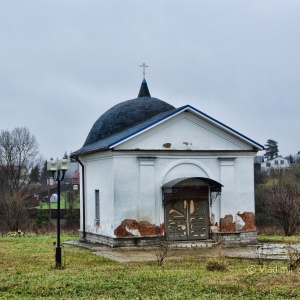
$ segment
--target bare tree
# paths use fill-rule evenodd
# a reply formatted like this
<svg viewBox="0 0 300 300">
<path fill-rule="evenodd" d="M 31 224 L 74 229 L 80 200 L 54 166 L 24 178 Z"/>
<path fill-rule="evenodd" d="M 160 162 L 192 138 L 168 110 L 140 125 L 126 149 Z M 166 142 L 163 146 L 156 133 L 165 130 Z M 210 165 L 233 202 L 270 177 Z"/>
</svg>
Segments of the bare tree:
<svg viewBox="0 0 300 300">
<path fill-rule="evenodd" d="M 24 200 L 19 192 L 7 193 L 3 192 L 1 193 L 0 208 L 0 223 L 12 231 L 16 231 L 26 226 L 27 221 L 28 217 L 28 214 Z"/>
<path fill-rule="evenodd" d="M 283 229 L 286 236 L 290 236 L 294 234 L 299 224 L 300 218 L 300 184 L 298 178 L 298 172 L 294 169 L 290 170 L 274 172 L 267 182 L 259 187 L 258 193 L 262 206 L 263 210 L 268 214 L 276 219 L 279 223 Z"/>
<path fill-rule="evenodd" d="M 0 133 L 0 219 L 12 230 L 17 230 L 20 222 L 26 217 L 25 211 L 25 204 L 24 199 L 29 186 L 31 182 L 30 175 L 33 168 L 41 162 L 38 151 L 38 144 L 34 135 L 33 136 L 26 127 L 16 127 L 11 132 L 7 130 L 2 130 Z"/>
</svg>

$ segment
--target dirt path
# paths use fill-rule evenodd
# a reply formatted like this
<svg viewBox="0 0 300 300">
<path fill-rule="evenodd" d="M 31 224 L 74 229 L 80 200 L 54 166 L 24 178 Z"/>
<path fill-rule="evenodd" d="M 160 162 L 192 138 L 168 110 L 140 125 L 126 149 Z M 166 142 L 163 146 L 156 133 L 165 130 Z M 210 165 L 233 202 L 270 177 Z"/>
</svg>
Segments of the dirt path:
<svg viewBox="0 0 300 300">
<path fill-rule="evenodd" d="M 107 258 L 120 262 L 145 261 L 156 261 L 156 252 L 158 251 L 158 247 L 128 247 L 112 248 L 104 245 L 74 241 L 69 242 L 64 243 L 66 244 L 73 245 L 89 249 L 95 254 Z M 210 257 L 215 257 L 218 255 L 216 247 L 191 247 L 189 248 L 175 248 L 171 249 L 167 259 L 193 258 Z M 252 246 L 245 246 L 241 247 L 232 247 L 223 249 L 224 255 L 228 257 L 254 258 L 254 251 Z"/>
</svg>

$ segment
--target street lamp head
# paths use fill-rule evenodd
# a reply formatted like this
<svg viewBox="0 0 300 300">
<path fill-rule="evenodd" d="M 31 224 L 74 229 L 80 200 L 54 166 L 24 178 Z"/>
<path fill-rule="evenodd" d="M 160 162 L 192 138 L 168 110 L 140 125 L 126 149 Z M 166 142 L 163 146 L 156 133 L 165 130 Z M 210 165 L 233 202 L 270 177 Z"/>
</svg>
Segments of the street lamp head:
<svg viewBox="0 0 300 300">
<path fill-rule="evenodd" d="M 57 161 L 54 161 L 52 157 L 48 162 L 47 160 L 47 171 L 49 171 L 54 172 L 58 170 Z"/>
<path fill-rule="evenodd" d="M 70 168 L 70 159 L 64 158 L 63 159 L 59 161 L 61 162 L 60 166 L 60 170 L 65 171 L 69 170 Z"/>
<path fill-rule="evenodd" d="M 52 172 L 61 171 L 68 171 L 66 170 L 70 169 L 70 160 L 68 159 L 63 159 L 54 161 L 52 158 L 48 161 L 47 162 L 47 170 Z"/>
</svg>

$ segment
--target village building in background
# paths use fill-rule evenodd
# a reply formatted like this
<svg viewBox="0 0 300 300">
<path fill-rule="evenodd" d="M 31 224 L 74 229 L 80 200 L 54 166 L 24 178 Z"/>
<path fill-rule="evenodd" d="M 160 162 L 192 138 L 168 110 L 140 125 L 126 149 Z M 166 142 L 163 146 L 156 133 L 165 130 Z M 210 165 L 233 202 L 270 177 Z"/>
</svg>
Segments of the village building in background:
<svg viewBox="0 0 300 300">
<path fill-rule="evenodd" d="M 269 172 L 273 170 L 273 171 L 278 170 L 285 169 L 290 167 L 290 163 L 289 160 L 281 156 L 279 156 L 277 157 L 269 160 L 265 160 L 261 162 L 261 171 L 265 172 Z"/>
</svg>

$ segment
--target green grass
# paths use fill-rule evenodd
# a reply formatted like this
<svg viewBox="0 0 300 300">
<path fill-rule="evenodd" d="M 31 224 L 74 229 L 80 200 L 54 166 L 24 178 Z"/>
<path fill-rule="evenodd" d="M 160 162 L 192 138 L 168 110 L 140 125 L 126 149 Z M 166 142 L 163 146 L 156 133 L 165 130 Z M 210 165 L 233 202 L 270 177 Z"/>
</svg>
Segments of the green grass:
<svg viewBox="0 0 300 300">
<path fill-rule="evenodd" d="M 65 199 L 66 195 L 66 192 L 62 192 L 61 195 L 60 204 L 60 208 L 62 209 L 69 208 L 69 204 L 68 203 Z M 35 207 L 35 208 L 40 209 L 49 209 L 49 203 L 47 203 L 41 202 L 40 205 Z M 80 207 L 80 202 L 79 195 L 77 195 L 76 198 L 74 206 L 74 209 L 79 209 Z M 51 209 L 57 209 L 57 203 L 53 202 L 51 202 L 50 205 Z"/>
<path fill-rule="evenodd" d="M 259 242 L 272 243 L 300 243 L 300 236 L 288 236 L 290 237 L 275 235 L 258 235 L 258 240 Z"/>
<path fill-rule="evenodd" d="M 45 210 L 49 209 L 49 203 L 44 203 L 42 201 L 40 205 L 35 208 L 40 209 L 45 209 Z M 63 199 L 61 199 L 60 204 L 60 208 L 63 209 L 67 208 L 68 210 L 68 203 Z M 57 203 L 53 202 L 50 203 L 51 209 L 57 209 Z M 80 208 L 80 206 L 79 202 L 77 203 L 76 203 L 74 208 L 76 209 Z"/>
<path fill-rule="evenodd" d="M 63 246 L 63 262 L 66 268 L 59 270 L 54 268 L 54 263 L 55 248 L 52 243 L 56 241 L 56 235 L 49 235 L 45 236 L 5 237 L 0 238 L 0 299 L 242 299 L 300 299 L 300 279 L 299 272 L 287 273 L 284 262 L 268 262 L 265 266 L 260 266 L 254 261 L 231 259 L 226 260 L 229 266 L 228 270 L 224 272 L 214 272 L 206 270 L 207 258 L 193 257 L 193 250 L 189 259 L 167 260 L 162 268 L 156 265 L 155 256 L 153 262 L 118 263 L 93 254 L 88 250 L 67 245 Z M 63 235 L 62 241 L 77 239 L 75 236 Z"/>
</svg>

